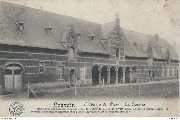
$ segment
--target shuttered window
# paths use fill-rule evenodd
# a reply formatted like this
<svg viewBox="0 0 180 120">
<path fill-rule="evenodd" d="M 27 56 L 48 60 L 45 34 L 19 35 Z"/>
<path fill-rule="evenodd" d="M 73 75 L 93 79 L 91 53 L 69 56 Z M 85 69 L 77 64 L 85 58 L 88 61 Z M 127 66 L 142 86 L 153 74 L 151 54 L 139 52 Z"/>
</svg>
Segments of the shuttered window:
<svg viewBox="0 0 180 120">
<path fill-rule="evenodd" d="M 118 47 L 116 50 L 116 59 L 120 59 L 119 58 L 120 51 Z"/>
<path fill-rule="evenodd" d="M 58 66 L 57 68 L 58 74 L 58 80 L 63 80 L 63 78 L 64 68 L 62 66 Z"/>
<path fill-rule="evenodd" d="M 43 73 L 44 71 L 44 61 L 40 61 L 39 64 L 39 69 L 40 73 Z"/>
<path fill-rule="evenodd" d="M 80 79 L 85 79 L 85 67 L 80 67 Z"/>
</svg>

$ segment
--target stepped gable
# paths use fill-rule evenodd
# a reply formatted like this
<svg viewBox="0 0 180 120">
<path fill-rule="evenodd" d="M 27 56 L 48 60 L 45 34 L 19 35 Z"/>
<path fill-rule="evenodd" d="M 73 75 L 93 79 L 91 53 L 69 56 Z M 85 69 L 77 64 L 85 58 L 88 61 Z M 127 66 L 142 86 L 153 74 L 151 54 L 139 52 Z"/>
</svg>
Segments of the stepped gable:
<svg viewBox="0 0 180 120">
<path fill-rule="evenodd" d="M 165 39 L 159 37 L 157 38 L 155 34 L 155 36 L 151 36 L 143 33 L 136 32 L 129 30 L 125 29 L 121 29 L 124 35 L 125 39 L 125 55 L 131 57 L 148 57 L 147 54 L 147 47 L 149 42 L 151 41 L 152 45 L 153 53 L 153 57 L 157 59 L 166 59 L 166 54 L 161 50 L 164 49 L 169 49 L 170 53 L 170 59 L 173 60 L 179 60 L 179 57 L 175 50 L 172 47 Z M 101 27 L 101 35 L 102 39 L 110 39 L 111 34 L 111 30 L 112 30 L 115 24 L 114 22 L 109 22 L 111 23 L 102 24 Z M 137 43 L 135 47 L 133 44 L 135 42 Z"/>
</svg>

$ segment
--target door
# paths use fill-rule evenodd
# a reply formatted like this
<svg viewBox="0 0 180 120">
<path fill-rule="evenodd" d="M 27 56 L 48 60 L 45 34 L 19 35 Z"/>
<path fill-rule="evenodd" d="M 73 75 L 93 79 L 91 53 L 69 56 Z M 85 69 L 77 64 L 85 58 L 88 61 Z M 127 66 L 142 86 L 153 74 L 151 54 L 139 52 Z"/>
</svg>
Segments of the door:
<svg viewBox="0 0 180 120">
<path fill-rule="evenodd" d="M 7 67 L 5 70 L 5 92 L 20 92 L 21 90 L 22 76 L 22 69 L 19 67 L 9 66 L 11 67 Z"/>
<path fill-rule="evenodd" d="M 21 90 L 21 85 L 22 81 L 21 76 L 21 69 L 17 69 L 15 70 L 14 71 L 14 92 L 20 92 Z"/>
<path fill-rule="evenodd" d="M 10 69 L 6 69 L 5 72 L 5 91 L 8 92 L 13 92 L 13 71 Z"/>
<path fill-rule="evenodd" d="M 63 78 L 62 79 L 63 71 L 63 67 L 59 66 L 57 67 L 58 79 L 58 80 L 62 80 Z"/>
<path fill-rule="evenodd" d="M 76 78 L 75 71 L 76 70 L 72 69 L 70 71 L 70 86 L 74 86 L 76 81 Z"/>
</svg>

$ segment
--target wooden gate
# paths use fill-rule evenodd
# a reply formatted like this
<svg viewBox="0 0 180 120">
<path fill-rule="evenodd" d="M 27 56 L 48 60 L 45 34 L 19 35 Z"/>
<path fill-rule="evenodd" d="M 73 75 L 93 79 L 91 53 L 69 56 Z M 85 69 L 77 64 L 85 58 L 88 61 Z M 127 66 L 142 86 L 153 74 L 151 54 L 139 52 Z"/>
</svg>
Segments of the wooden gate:
<svg viewBox="0 0 180 120">
<path fill-rule="evenodd" d="M 18 66 L 12 66 L 14 65 L 6 67 L 5 72 L 5 92 L 20 92 L 21 90 L 22 76 L 22 68 Z"/>
</svg>

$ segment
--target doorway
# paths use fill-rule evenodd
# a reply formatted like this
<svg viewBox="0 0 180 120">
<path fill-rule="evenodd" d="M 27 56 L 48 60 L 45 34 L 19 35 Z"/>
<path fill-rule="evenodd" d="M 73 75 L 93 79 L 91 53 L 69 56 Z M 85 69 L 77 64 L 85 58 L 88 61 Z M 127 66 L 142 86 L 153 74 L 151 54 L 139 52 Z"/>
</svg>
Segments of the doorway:
<svg viewBox="0 0 180 120">
<path fill-rule="evenodd" d="M 93 65 L 92 72 L 92 85 L 95 86 L 98 84 L 99 84 L 99 69 L 97 65 L 95 65 L 94 67 Z"/>
<path fill-rule="evenodd" d="M 70 72 L 70 86 L 74 86 L 76 82 L 76 74 L 74 69 L 71 69 Z"/>
<path fill-rule="evenodd" d="M 5 69 L 5 75 L 4 88 L 5 92 L 11 92 L 9 93 L 16 92 L 20 92 L 22 87 L 22 69 L 19 65 L 11 64 L 13 65 L 8 65 Z"/>
</svg>

